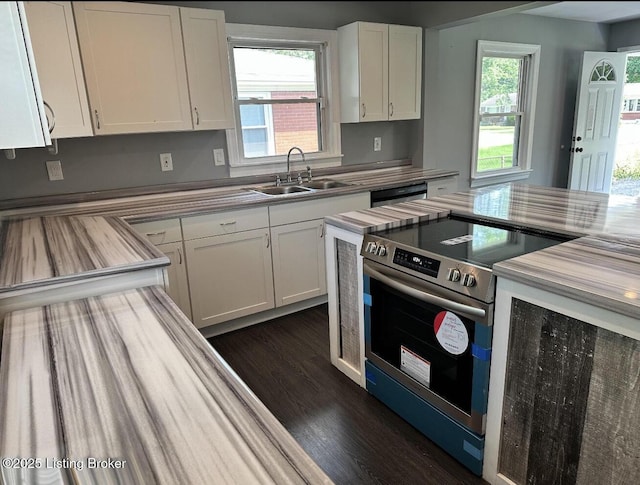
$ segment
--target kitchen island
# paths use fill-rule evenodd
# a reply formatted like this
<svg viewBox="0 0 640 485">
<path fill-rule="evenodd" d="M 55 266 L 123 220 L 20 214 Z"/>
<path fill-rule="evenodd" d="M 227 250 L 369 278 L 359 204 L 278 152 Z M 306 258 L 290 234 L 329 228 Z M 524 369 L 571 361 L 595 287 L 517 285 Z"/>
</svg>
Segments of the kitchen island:
<svg viewBox="0 0 640 485">
<path fill-rule="evenodd" d="M 633 476 L 639 465 L 640 446 L 635 437 L 638 421 L 637 409 L 640 325 L 640 234 L 635 223 L 640 215 L 639 199 L 516 184 L 507 184 L 392 206 L 382 210 L 356 211 L 327 218 L 328 232 L 337 236 L 327 240 L 327 254 L 334 254 L 335 278 L 329 284 L 333 354 L 340 359 L 355 355 L 344 372 L 363 386 L 364 327 L 361 298 L 355 309 L 349 304 L 348 289 L 362 284 L 359 252 L 363 234 L 452 214 L 511 227 L 536 230 L 578 239 L 495 264 L 494 271 L 498 279 L 492 352 L 483 477 L 493 483 L 527 483 L 536 480 L 573 483 L 591 483 L 588 478 L 596 476 L 606 482 L 621 483 L 617 478 Z M 578 459 L 581 450 L 589 459 Z M 340 346 L 349 341 L 349 349 Z"/>
</svg>

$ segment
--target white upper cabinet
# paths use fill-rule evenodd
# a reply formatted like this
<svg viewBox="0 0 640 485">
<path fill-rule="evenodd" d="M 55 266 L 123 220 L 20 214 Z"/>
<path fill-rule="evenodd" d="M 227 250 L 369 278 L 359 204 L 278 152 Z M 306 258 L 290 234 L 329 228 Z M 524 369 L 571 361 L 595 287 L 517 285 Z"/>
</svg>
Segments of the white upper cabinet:
<svg viewBox="0 0 640 485">
<path fill-rule="evenodd" d="M 184 43 L 193 126 L 195 130 L 221 129 L 232 128 L 234 123 L 224 12 L 212 10 L 180 7 L 180 13 Z"/>
<path fill-rule="evenodd" d="M 341 99 L 341 109 L 342 123 L 412 119 L 420 119 L 422 55 L 422 28 L 364 22 L 355 22 L 338 29 L 339 43 Z"/>
<path fill-rule="evenodd" d="M 39 147 L 51 144 L 46 116 L 42 99 L 24 8 L 22 2 L 0 2 L 0 64 L 2 71 L 0 78 L 0 149 Z"/>
<path fill-rule="evenodd" d="M 36 62 L 43 98 L 51 110 L 49 115 L 54 123 L 54 127 L 51 133 L 51 138 L 63 138 L 89 136 L 93 134 L 84 77 L 81 62 L 71 2 L 36 2 L 30 1 L 24 3 L 29 25 L 31 40 Z"/>
<path fill-rule="evenodd" d="M 422 70 L 422 28 L 416 27 L 393 25 L 389 25 L 389 120 L 419 119 L 421 114 Z"/>
<path fill-rule="evenodd" d="M 73 2 L 81 54 L 85 75 L 94 130 L 97 135 L 106 134 L 176 131 L 192 129 L 191 112 L 182 38 L 179 8 L 171 6 L 122 2 Z"/>
</svg>

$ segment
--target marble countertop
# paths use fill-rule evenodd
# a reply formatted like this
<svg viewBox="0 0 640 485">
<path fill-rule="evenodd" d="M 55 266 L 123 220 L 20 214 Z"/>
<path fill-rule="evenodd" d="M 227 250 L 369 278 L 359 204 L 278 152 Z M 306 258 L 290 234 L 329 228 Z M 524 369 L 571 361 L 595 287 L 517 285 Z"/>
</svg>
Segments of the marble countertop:
<svg viewBox="0 0 640 485">
<path fill-rule="evenodd" d="M 327 223 L 357 233 L 367 233 L 408 224 L 435 216 L 442 217 L 451 214 L 565 235 L 579 238 L 547 249 L 497 263 L 494 267 L 495 275 L 513 278 L 573 298 L 590 301 L 597 306 L 635 317 L 640 316 L 640 229 L 637 224 L 640 219 L 640 197 L 636 198 L 513 183 L 454 193 L 435 198 L 341 214 L 325 218 Z"/>
<path fill-rule="evenodd" d="M 527 285 L 531 285 L 600 307 L 638 319 L 640 315 L 640 245 L 594 237 L 583 237 L 568 242 L 504 261 L 495 265 L 493 271 L 498 277 L 503 276 Z"/>
<path fill-rule="evenodd" d="M 262 484 L 331 483 L 330 479 L 308 456 L 285 429 L 244 384 L 162 290 L 152 287 L 12 312 L 5 319 L 3 356 L 0 375 L 0 457 L 40 459 L 43 466 L 39 469 L 1 467 L 0 472 L 5 484 L 36 483 L 71 483 Z M 91 468 L 92 463 L 109 464 L 120 468 Z"/>
<path fill-rule="evenodd" d="M 116 217 L 86 216 L 61 216 L 57 217 L 33 217 L 5 220 L 0 225 L 0 296 L 4 293 L 92 277 L 121 273 L 169 265 L 169 259 L 121 219 Z"/>
<path fill-rule="evenodd" d="M 395 187 L 430 180 L 435 180 L 459 175 L 456 171 L 416 168 L 409 165 L 391 167 L 332 174 L 315 177 L 317 179 L 329 178 L 352 184 L 347 186 L 315 191 L 272 196 L 257 192 L 250 189 L 269 183 L 253 185 L 232 186 L 162 193 L 150 195 L 123 197 L 85 202 L 63 203 L 65 197 L 57 196 L 51 198 L 56 204 L 47 204 L 47 197 L 38 198 L 38 204 L 31 207 L 5 208 L 0 213 L 0 218 L 24 217 L 31 215 L 80 215 L 85 214 L 122 217 L 131 222 L 141 222 L 172 217 L 189 216 L 211 212 L 256 206 L 283 204 L 296 201 L 307 200 Z"/>
</svg>

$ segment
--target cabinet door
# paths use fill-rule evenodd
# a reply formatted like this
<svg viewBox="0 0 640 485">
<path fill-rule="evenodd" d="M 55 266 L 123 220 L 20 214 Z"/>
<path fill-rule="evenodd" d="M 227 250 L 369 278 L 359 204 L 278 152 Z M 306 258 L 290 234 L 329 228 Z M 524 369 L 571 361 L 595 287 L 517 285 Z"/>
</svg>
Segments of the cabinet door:
<svg viewBox="0 0 640 485">
<path fill-rule="evenodd" d="M 25 8 L 29 25 L 31 40 L 36 62 L 43 98 L 53 113 L 54 127 L 51 138 L 60 138 L 92 136 L 92 130 L 84 76 L 82 68 L 71 2 L 31 2 L 25 2 Z"/>
<path fill-rule="evenodd" d="M 422 28 L 405 26 L 389 25 L 389 120 L 419 119 L 421 111 L 422 69 Z"/>
<path fill-rule="evenodd" d="M 451 177 L 447 178 L 433 181 L 429 181 L 427 184 L 427 198 L 431 198 L 452 193 L 457 191 L 457 177 Z"/>
<path fill-rule="evenodd" d="M 184 43 L 193 125 L 195 130 L 206 130 L 232 128 L 234 124 L 227 44 L 224 12 L 206 9 L 180 8 L 180 13 Z"/>
<path fill-rule="evenodd" d="M 192 128 L 184 53 L 178 7 L 124 2 L 73 2 L 82 60 L 84 67 L 95 134 L 135 133 L 186 130 Z"/>
<path fill-rule="evenodd" d="M 324 242 L 324 224 L 322 219 L 271 227 L 271 233 L 273 244 L 272 251 L 276 307 L 282 306 L 325 294 L 327 290 L 326 282 Z"/>
<path fill-rule="evenodd" d="M 359 73 L 360 87 L 360 121 L 379 121 L 388 119 L 388 25 L 375 23 L 359 22 L 358 28 Z"/>
<path fill-rule="evenodd" d="M 0 78 L 0 149 L 11 148 L 42 147 L 51 143 L 37 74 L 22 2 L 0 2 L 0 64 L 2 71 Z"/>
<path fill-rule="evenodd" d="M 221 236 L 215 236 L 185 241 L 185 246 L 194 325 L 199 328 L 274 308 L 273 283 L 269 231 L 265 228 Z"/>
<path fill-rule="evenodd" d="M 191 305 L 190 301 L 186 267 L 186 262 L 183 252 L 182 242 L 175 242 L 173 243 L 160 244 L 155 246 L 166 255 L 171 262 L 170 266 L 166 268 L 165 283 L 165 290 L 186 316 L 191 320 Z"/>
</svg>

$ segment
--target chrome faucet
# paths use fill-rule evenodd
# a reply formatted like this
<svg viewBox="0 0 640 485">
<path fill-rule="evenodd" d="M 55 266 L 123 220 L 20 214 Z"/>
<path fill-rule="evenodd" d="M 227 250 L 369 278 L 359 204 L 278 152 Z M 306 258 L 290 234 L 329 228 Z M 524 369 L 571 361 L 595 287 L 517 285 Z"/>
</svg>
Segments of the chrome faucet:
<svg viewBox="0 0 640 485">
<path fill-rule="evenodd" d="M 292 179 L 290 169 L 290 156 L 292 152 L 292 151 L 297 150 L 299 151 L 302 157 L 302 161 L 305 162 L 305 156 L 303 151 L 299 147 L 293 146 L 289 151 L 287 155 L 287 182 L 292 182 Z"/>
</svg>

